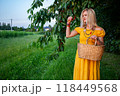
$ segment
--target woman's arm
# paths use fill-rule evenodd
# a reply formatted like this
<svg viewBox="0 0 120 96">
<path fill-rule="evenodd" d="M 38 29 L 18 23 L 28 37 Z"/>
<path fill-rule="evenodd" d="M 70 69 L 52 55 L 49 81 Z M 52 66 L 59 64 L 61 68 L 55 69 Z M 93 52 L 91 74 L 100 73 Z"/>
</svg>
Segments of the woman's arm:
<svg viewBox="0 0 120 96">
<path fill-rule="evenodd" d="M 67 27 L 66 30 L 66 38 L 74 37 L 75 36 L 79 34 L 74 30 L 71 32 L 70 31 L 70 27 Z"/>
<path fill-rule="evenodd" d="M 104 45 L 104 38 L 102 37 L 97 37 L 97 45 Z"/>
<path fill-rule="evenodd" d="M 98 37 L 95 35 L 94 35 L 89 38 L 96 40 L 97 40 L 97 45 L 104 45 L 104 41 L 103 37 Z"/>
<path fill-rule="evenodd" d="M 102 37 L 98 37 L 95 35 L 94 35 L 89 38 L 96 40 L 97 38 L 97 45 L 104 45 L 104 38 Z M 103 30 L 103 28 L 97 26 L 96 30 Z"/>
<path fill-rule="evenodd" d="M 72 16 L 68 17 L 67 22 L 68 26 L 67 24 L 66 33 L 66 38 L 74 37 L 75 36 L 79 34 L 74 30 L 71 32 L 70 31 L 70 22 L 72 21 L 72 17 L 70 17 Z"/>
</svg>

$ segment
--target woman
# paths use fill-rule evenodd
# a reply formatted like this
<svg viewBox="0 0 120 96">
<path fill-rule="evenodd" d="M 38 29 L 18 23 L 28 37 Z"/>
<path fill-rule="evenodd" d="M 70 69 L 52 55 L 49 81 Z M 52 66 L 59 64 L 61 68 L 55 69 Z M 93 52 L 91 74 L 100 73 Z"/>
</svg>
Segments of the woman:
<svg viewBox="0 0 120 96">
<path fill-rule="evenodd" d="M 79 34 L 80 34 L 80 43 L 85 44 L 86 44 L 86 41 L 89 36 L 91 38 L 88 40 L 88 44 L 89 44 L 93 45 L 95 41 L 96 38 L 97 40 L 97 45 L 103 45 L 104 43 L 103 37 L 105 36 L 105 32 L 103 28 L 99 27 L 96 22 L 96 16 L 94 10 L 90 8 L 90 9 L 87 8 L 83 10 L 80 17 L 81 22 L 81 26 L 80 27 L 76 27 L 71 33 L 70 30 L 70 23 L 72 20 L 72 16 L 68 17 L 67 21 L 66 36 L 68 38 L 75 36 Z M 73 78 L 75 80 L 100 80 L 100 61 L 94 61 L 81 58 L 78 57 L 78 51 L 77 49 L 76 54 L 74 69 L 74 73 Z"/>
</svg>

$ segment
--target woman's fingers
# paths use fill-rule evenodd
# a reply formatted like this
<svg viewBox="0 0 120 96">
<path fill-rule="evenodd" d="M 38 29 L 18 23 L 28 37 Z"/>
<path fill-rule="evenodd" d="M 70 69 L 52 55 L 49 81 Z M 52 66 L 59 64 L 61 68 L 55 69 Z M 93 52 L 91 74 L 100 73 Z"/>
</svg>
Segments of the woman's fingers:
<svg viewBox="0 0 120 96">
<path fill-rule="evenodd" d="M 68 17 L 69 20 L 73 20 L 72 19 L 71 15 L 70 17 Z"/>
<path fill-rule="evenodd" d="M 70 17 L 72 16 L 68 17 L 67 21 L 69 24 L 72 20 L 72 17 Z"/>
<path fill-rule="evenodd" d="M 97 36 L 94 35 L 89 38 L 93 39 L 97 39 Z"/>
</svg>

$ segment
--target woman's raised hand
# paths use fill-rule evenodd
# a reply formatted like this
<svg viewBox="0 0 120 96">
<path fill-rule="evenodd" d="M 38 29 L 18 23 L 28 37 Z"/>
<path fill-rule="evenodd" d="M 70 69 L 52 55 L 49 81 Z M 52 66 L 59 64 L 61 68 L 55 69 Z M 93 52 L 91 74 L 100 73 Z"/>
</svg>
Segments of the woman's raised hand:
<svg viewBox="0 0 120 96">
<path fill-rule="evenodd" d="M 67 24 L 70 24 L 71 20 L 72 22 L 72 17 L 70 15 L 67 20 Z"/>
</svg>

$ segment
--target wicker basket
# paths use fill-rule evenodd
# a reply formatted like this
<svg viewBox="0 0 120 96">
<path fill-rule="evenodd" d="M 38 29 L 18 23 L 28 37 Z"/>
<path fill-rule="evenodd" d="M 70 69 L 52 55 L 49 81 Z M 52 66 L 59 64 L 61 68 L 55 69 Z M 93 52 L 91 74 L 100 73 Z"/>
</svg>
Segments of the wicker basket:
<svg viewBox="0 0 120 96">
<path fill-rule="evenodd" d="M 97 45 L 96 42 L 97 44 L 97 40 L 95 41 L 95 45 L 89 45 L 88 42 L 89 37 L 86 41 L 86 44 L 84 44 L 78 43 L 78 54 L 79 58 L 82 58 L 90 60 L 97 61 L 101 60 L 104 50 L 105 46 L 103 45 Z"/>
</svg>

